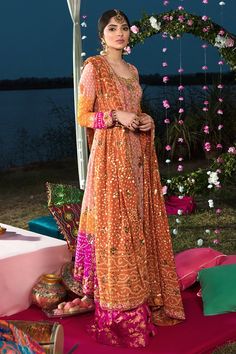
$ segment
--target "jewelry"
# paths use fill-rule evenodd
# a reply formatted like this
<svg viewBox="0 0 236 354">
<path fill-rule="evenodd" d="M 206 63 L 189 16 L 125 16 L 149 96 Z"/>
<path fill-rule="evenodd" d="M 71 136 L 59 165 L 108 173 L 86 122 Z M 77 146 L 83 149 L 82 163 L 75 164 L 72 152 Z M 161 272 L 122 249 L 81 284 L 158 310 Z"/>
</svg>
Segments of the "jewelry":
<svg viewBox="0 0 236 354">
<path fill-rule="evenodd" d="M 115 18 L 116 22 L 121 23 L 125 20 L 123 16 L 121 14 L 119 10 L 115 9 L 113 10 L 117 13 L 116 14 Z"/>
<path fill-rule="evenodd" d="M 102 37 L 101 42 L 101 44 L 103 48 L 101 52 L 100 50 L 100 54 L 104 56 L 107 55 L 107 45 L 104 39 Z"/>
</svg>

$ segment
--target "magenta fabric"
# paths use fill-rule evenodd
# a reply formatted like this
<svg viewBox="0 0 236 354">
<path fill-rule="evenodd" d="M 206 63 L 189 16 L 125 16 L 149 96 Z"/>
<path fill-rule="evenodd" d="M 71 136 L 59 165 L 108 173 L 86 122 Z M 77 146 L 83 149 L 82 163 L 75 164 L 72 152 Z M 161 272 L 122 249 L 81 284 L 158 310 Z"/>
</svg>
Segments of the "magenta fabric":
<svg viewBox="0 0 236 354">
<path fill-rule="evenodd" d="M 121 346 L 133 348 L 143 347 L 147 346 L 151 337 L 155 335 L 157 327 L 151 323 L 151 312 L 146 304 L 141 305 L 135 309 L 127 311 L 117 311 L 103 310 L 97 302 L 96 307 L 94 324 L 90 327 L 89 331 L 92 335 L 99 343 L 117 346 Z"/>
<path fill-rule="evenodd" d="M 186 196 L 180 199 L 178 196 L 168 196 L 165 198 L 165 202 L 166 210 L 168 215 L 176 215 L 178 214 L 178 210 L 182 210 L 183 214 L 189 214 L 195 211 L 196 207 L 196 203 L 194 201 L 192 197 Z"/>
<path fill-rule="evenodd" d="M 175 259 L 176 269 L 181 290 L 183 290 L 189 287 L 196 282 L 197 278 L 198 271 L 202 269 L 207 268 L 213 267 L 222 263 L 225 259 L 226 255 L 211 248 L 193 248 L 181 252 L 175 255 Z"/>
<path fill-rule="evenodd" d="M 83 293 L 87 295 L 93 295 L 94 291 L 94 287 L 97 286 L 97 281 L 95 265 L 95 252 L 93 239 L 88 236 L 85 232 L 79 231 L 76 251 L 75 260 L 74 279 L 82 284 Z"/>
<path fill-rule="evenodd" d="M 65 342 L 64 353 L 67 353 L 77 343 L 78 347 L 72 354 L 90 353 L 103 354 L 163 354 L 210 354 L 217 347 L 229 341 L 236 341 L 236 313 L 232 313 L 213 316 L 203 316 L 202 300 L 195 295 L 200 288 L 195 286 L 182 292 L 184 306 L 186 314 L 186 320 L 176 326 L 157 327 L 157 332 L 155 336 L 151 338 L 148 346 L 142 349 L 132 348 L 114 347 L 100 344 L 93 340 L 86 327 L 90 326 L 94 319 L 94 314 L 92 313 L 69 317 L 62 319 L 51 319 L 51 321 L 58 321 L 63 325 L 65 334 Z M 25 311 L 14 315 L 8 318 L 14 319 L 29 320 L 48 320 L 41 310 L 33 306 Z"/>
<path fill-rule="evenodd" d="M 236 264 L 236 255 L 227 255 L 223 260 L 221 264 L 221 265 L 232 264 Z"/>
</svg>

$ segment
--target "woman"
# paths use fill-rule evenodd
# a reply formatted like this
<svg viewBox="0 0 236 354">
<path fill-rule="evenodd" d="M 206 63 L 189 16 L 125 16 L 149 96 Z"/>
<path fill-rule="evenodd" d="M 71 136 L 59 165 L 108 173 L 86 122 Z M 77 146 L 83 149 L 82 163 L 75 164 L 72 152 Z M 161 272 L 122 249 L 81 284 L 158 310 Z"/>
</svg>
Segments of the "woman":
<svg viewBox="0 0 236 354">
<path fill-rule="evenodd" d="M 154 144 L 154 123 L 150 116 L 141 112 L 140 105 L 142 93 L 136 68 L 122 59 L 122 54 L 129 41 L 130 31 L 129 20 L 123 12 L 116 10 L 109 10 L 102 15 L 98 22 L 99 34 L 103 47 L 101 55 L 89 58 L 85 61 L 79 86 L 78 120 L 80 125 L 87 128 L 88 138 L 91 147 L 86 186 L 82 207 L 77 246 L 74 275 L 75 279 L 82 283 L 85 296 L 83 300 L 95 304 L 95 320 L 92 331 L 98 341 L 107 344 L 134 347 L 146 346 L 150 335 L 155 333 L 153 324 L 167 325 L 177 323 L 185 318 L 176 274 L 171 241 L 163 199 Z"/>
</svg>

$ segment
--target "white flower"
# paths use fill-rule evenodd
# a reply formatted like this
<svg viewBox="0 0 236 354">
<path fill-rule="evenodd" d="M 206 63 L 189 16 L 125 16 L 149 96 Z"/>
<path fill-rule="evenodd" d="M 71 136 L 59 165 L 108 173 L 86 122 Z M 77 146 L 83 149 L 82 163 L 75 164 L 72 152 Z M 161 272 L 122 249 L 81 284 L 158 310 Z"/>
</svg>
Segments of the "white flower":
<svg viewBox="0 0 236 354">
<path fill-rule="evenodd" d="M 171 161 L 170 159 L 166 159 L 165 161 L 168 165 Z"/>
<path fill-rule="evenodd" d="M 178 196 L 179 199 L 183 199 L 183 196 Z"/>
<path fill-rule="evenodd" d="M 178 218 L 176 218 L 176 223 L 179 224 L 181 223 L 181 220 Z"/>
<path fill-rule="evenodd" d="M 174 235 L 177 235 L 178 234 L 178 230 L 177 229 L 173 229 L 173 231 L 172 231 Z"/>
<path fill-rule="evenodd" d="M 216 172 L 214 172 L 208 171 L 207 174 L 209 175 L 208 180 L 209 185 L 215 185 L 215 186 L 219 184 L 219 179 L 217 170 Z M 212 188 L 210 187 L 208 186 L 208 188 Z"/>
<path fill-rule="evenodd" d="M 178 209 L 177 213 L 178 215 L 182 215 L 183 213 L 184 212 L 180 209 Z"/>
<path fill-rule="evenodd" d="M 213 188 L 213 186 L 214 185 L 210 184 L 208 186 L 209 189 Z"/>
<path fill-rule="evenodd" d="M 184 190 L 184 187 L 182 186 L 178 186 L 178 189 L 181 194 Z"/>
<path fill-rule="evenodd" d="M 224 1 L 220 1 L 219 4 L 220 6 L 224 6 L 225 4 L 225 2 Z"/>
<path fill-rule="evenodd" d="M 153 16 L 152 15 L 149 19 L 151 26 L 158 31 L 161 29 L 161 25 L 160 21 L 159 23 L 157 23 L 157 19 Z"/>
<path fill-rule="evenodd" d="M 200 248 L 203 244 L 203 239 L 198 239 L 197 242 L 197 244 Z"/>
<path fill-rule="evenodd" d="M 210 234 L 210 230 L 208 228 L 207 230 L 206 228 L 205 233 Z"/>
<path fill-rule="evenodd" d="M 227 46 L 226 43 L 226 38 L 222 36 L 218 35 L 217 35 L 215 39 L 215 44 L 213 45 L 219 48 L 225 48 Z"/>
<path fill-rule="evenodd" d="M 81 24 L 82 27 L 87 27 L 87 25 L 85 21 L 84 20 Z"/>
<path fill-rule="evenodd" d="M 86 39 L 88 37 L 84 35 L 84 36 L 81 37 L 82 40 Z"/>
<path fill-rule="evenodd" d="M 87 53 L 83 52 L 81 53 L 81 57 L 83 57 L 87 55 L 85 54 Z"/>
<path fill-rule="evenodd" d="M 211 199 L 209 199 L 208 202 L 210 208 L 214 208 L 214 201 Z"/>
<path fill-rule="evenodd" d="M 166 182 L 169 184 L 171 183 L 171 180 L 169 179 L 168 178 Z"/>
</svg>

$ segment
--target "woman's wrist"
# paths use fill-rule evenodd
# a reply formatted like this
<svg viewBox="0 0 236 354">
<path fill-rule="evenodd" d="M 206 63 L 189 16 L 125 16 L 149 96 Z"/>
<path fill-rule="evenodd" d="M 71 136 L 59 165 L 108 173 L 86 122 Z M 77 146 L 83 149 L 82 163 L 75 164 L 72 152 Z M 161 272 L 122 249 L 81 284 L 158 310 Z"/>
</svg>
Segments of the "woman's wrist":
<svg viewBox="0 0 236 354">
<path fill-rule="evenodd" d="M 122 125 L 119 120 L 117 115 L 117 111 L 116 110 L 112 110 L 111 113 L 113 124 L 115 126 L 120 126 Z"/>
</svg>

